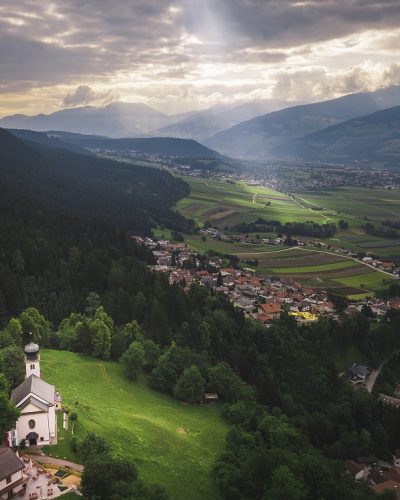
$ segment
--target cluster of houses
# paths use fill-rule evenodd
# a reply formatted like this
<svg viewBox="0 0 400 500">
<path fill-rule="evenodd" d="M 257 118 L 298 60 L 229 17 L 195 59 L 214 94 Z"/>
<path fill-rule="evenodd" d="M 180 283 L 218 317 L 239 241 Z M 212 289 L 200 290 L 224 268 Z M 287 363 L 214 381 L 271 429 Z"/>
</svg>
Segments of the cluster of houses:
<svg viewBox="0 0 400 500">
<path fill-rule="evenodd" d="M 363 481 L 367 482 L 376 494 L 381 494 L 386 490 L 390 490 L 395 494 L 395 498 L 400 499 L 400 450 L 396 450 L 391 463 L 382 461 L 373 455 L 363 457 L 359 457 L 355 460 L 348 459 L 343 462 L 344 469 L 348 474 L 352 476 L 355 481 Z"/>
<path fill-rule="evenodd" d="M 204 269 L 197 254 L 193 252 L 183 243 L 172 243 L 165 241 L 156 242 L 152 239 L 133 236 L 137 242 L 145 245 L 152 250 L 157 262 L 153 269 L 162 272 L 169 272 L 169 284 L 180 284 L 187 290 L 194 283 L 224 294 L 228 296 L 235 306 L 241 308 L 247 316 L 257 319 L 263 323 L 267 324 L 278 318 L 284 309 L 300 323 L 315 321 L 321 316 L 336 316 L 335 306 L 328 298 L 326 291 L 307 288 L 292 280 L 274 276 L 257 276 L 252 269 L 246 269 L 223 268 L 223 261 L 220 257 L 214 256 L 208 258 L 208 269 Z M 186 266 L 189 260 L 192 266 Z"/>
<path fill-rule="evenodd" d="M 247 316 L 253 317 L 266 324 L 277 318 L 284 308 L 300 323 L 316 321 L 320 316 L 329 316 L 335 318 L 337 314 L 333 303 L 329 301 L 327 292 L 323 290 L 308 288 L 290 279 L 276 276 L 263 276 L 255 275 L 254 270 L 247 268 L 243 269 L 223 268 L 224 260 L 217 256 L 210 256 L 207 261 L 207 269 L 204 269 L 204 261 L 183 242 L 156 241 L 147 237 L 134 236 L 135 241 L 151 249 L 156 259 L 154 270 L 169 273 L 169 280 L 171 284 L 179 284 L 188 289 L 195 283 L 227 295 L 235 305 L 243 310 Z M 374 317 L 378 319 L 384 317 L 390 309 L 400 309 L 400 299 L 385 300 L 378 298 L 369 298 L 349 305 L 344 312 L 348 315 L 362 312 L 364 307 L 368 307 Z M 210 228 L 205 230 L 209 234 L 216 234 L 217 230 Z"/>
<path fill-rule="evenodd" d="M 390 309 L 400 310 L 400 299 L 396 298 L 388 300 L 377 298 L 371 298 L 359 302 L 350 304 L 344 311 L 348 316 L 362 312 L 364 307 L 368 307 L 371 311 L 372 315 L 378 319 L 384 317 Z"/>
</svg>

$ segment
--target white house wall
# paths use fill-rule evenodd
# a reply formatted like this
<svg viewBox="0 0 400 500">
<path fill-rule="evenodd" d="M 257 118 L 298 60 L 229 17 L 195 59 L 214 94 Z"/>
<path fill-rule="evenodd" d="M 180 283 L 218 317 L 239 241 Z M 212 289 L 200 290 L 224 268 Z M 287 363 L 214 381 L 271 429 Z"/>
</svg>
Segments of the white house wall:
<svg viewBox="0 0 400 500">
<path fill-rule="evenodd" d="M 6 481 L 6 477 L 4 480 L 0 481 L 0 492 L 4 489 L 10 487 L 12 484 L 17 482 L 21 480 L 23 476 L 22 471 L 22 470 L 12 474 L 11 478 L 11 482 L 7 484 Z M 19 491 L 22 487 L 21 483 L 13 488 L 14 492 L 15 493 Z M 7 499 L 8 497 L 8 493 L 5 493 L 0 495 L 1 500 L 2 499 Z"/>
</svg>

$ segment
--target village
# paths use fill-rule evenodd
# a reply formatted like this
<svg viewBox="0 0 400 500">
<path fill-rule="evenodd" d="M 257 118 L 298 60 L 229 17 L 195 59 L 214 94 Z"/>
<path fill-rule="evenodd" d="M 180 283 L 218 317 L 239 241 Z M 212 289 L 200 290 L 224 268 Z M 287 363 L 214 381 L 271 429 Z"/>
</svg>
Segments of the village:
<svg viewBox="0 0 400 500">
<path fill-rule="evenodd" d="M 204 286 L 216 292 L 225 294 L 235 306 L 243 310 L 246 316 L 257 320 L 268 326 L 274 320 L 279 318 L 281 313 L 285 311 L 300 323 L 308 323 L 317 321 L 320 317 L 330 317 L 334 319 L 338 317 L 338 313 L 333 302 L 329 300 L 328 291 L 306 287 L 296 281 L 275 275 L 269 276 L 257 275 L 254 270 L 249 268 L 237 269 L 233 267 L 223 268 L 224 260 L 218 256 L 208 256 L 204 266 L 202 259 L 183 242 L 156 241 L 147 237 L 133 236 L 134 240 L 152 250 L 156 263 L 154 267 L 154 271 L 168 273 L 170 284 L 179 284 L 188 290 L 192 284 Z M 388 301 L 377 298 L 372 298 L 350 303 L 344 312 L 349 315 L 362 311 L 366 305 L 377 319 L 384 316 L 391 308 L 400 309 L 400 300 L 396 299 Z"/>
</svg>

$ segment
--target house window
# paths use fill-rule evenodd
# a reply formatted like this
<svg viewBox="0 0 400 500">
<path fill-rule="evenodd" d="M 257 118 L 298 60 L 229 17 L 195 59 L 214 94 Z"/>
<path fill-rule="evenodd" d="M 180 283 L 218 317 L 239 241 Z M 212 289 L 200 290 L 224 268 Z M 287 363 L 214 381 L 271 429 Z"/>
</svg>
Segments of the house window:
<svg viewBox="0 0 400 500">
<path fill-rule="evenodd" d="M 35 421 L 36 420 L 31 419 L 30 421 L 29 419 L 28 425 L 30 429 L 34 429 L 36 424 Z"/>
<path fill-rule="evenodd" d="M 11 482 L 12 478 L 11 474 L 10 476 L 6 477 L 6 484 L 12 483 Z"/>
<path fill-rule="evenodd" d="M 40 441 L 44 441 L 44 437 L 40 437 Z"/>
</svg>

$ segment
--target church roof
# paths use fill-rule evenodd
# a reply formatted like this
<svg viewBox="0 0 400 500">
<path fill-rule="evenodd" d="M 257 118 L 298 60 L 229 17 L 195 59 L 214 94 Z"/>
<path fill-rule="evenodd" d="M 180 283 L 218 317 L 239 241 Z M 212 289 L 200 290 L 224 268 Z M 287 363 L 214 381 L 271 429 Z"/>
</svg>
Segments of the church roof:
<svg viewBox="0 0 400 500">
<path fill-rule="evenodd" d="M 24 352 L 27 354 L 34 354 L 39 352 L 39 345 L 35 343 L 31 342 L 24 347 Z"/>
<path fill-rule="evenodd" d="M 24 468 L 24 464 L 10 448 L 0 448 L 0 481 L 4 480 L 4 479 L 13 474 Z"/>
<path fill-rule="evenodd" d="M 49 406 L 51 406 L 51 404 L 46 404 L 40 401 L 36 398 L 34 396 L 30 396 L 22 403 L 17 407 L 21 410 L 23 410 L 27 405 L 32 404 L 37 407 L 46 412 L 48 412 Z"/>
<path fill-rule="evenodd" d="M 24 400 L 27 396 L 31 394 L 45 401 L 49 404 L 53 405 L 55 396 L 55 386 L 50 384 L 33 374 L 28 378 L 16 388 L 12 391 L 11 396 L 11 400 L 16 406 Z"/>
</svg>

